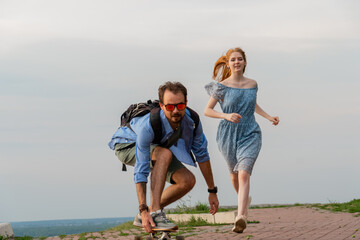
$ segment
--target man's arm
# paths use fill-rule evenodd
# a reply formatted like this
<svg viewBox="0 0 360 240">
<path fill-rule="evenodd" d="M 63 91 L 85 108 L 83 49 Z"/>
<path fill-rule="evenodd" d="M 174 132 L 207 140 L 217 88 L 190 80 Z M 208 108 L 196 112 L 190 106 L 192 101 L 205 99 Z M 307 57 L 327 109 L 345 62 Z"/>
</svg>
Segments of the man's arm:
<svg viewBox="0 0 360 240">
<path fill-rule="evenodd" d="M 130 125 L 136 134 L 136 145 L 135 149 L 136 161 L 134 168 L 134 179 L 135 183 L 143 182 L 147 182 L 150 171 L 150 145 L 154 138 L 154 134 L 149 121 L 149 116 L 144 116 L 146 117 L 141 118 L 137 121 L 135 125 Z"/>
<path fill-rule="evenodd" d="M 139 203 L 139 207 L 141 205 L 146 205 L 146 183 L 144 182 L 138 182 L 140 183 L 136 183 L 136 189 Z"/>
<path fill-rule="evenodd" d="M 149 212 L 149 210 L 146 203 L 146 182 L 138 182 L 140 183 L 136 183 L 136 187 L 139 204 L 139 209 L 141 216 L 143 228 L 144 228 L 146 232 L 152 232 L 152 231 L 151 227 L 155 227 L 156 226 Z"/>
<path fill-rule="evenodd" d="M 152 232 L 151 227 L 155 227 L 155 224 L 151 216 L 147 206 L 146 199 L 146 187 L 150 170 L 150 145 L 153 139 L 154 135 L 151 127 L 148 118 L 144 117 L 145 118 L 140 119 L 138 123 L 134 126 L 132 126 L 133 130 L 137 133 L 136 146 L 136 161 L 134 169 L 134 180 L 136 184 L 136 188 L 139 204 L 139 208 L 141 215 L 142 225 L 147 232 Z"/>
<path fill-rule="evenodd" d="M 200 169 L 209 189 L 213 189 L 215 186 L 212 171 L 207 148 L 207 141 L 205 136 L 203 133 L 201 122 L 200 121 L 194 137 L 192 145 L 192 151 L 194 154 L 199 165 Z M 209 195 L 210 213 L 214 214 L 217 212 L 219 204 L 218 198 L 216 193 L 209 193 Z"/>
<path fill-rule="evenodd" d="M 209 189 L 213 189 L 215 187 L 213 177 L 210 161 L 200 162 L 199 165 L 200 169 Z M 218 198 L 216 193 L 209 193 L 209 198 L 210 209 L 210 213 L 214 215 L 217 212 L 219 204 Z"/>
</svg>

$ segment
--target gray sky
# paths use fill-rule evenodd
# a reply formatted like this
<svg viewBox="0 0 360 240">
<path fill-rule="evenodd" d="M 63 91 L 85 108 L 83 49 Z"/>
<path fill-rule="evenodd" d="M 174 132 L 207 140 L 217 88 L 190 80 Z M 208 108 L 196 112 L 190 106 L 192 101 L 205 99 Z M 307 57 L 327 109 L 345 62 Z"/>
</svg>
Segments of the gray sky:
<svg viewBox="0 0 360 240">
<path fill-rule="evenodd" d="M 235 205 L 237 201 L 225 163 L 218 151 L 215 139 L 218 120 L 204 117 L 202 113 L 208 98 L 203 86 L 211 81 L 212 67 L 218 57 L 231 47 L 241 47 L 246 51 L 248 63 L 245 75 L 258 81 L 258 104 L 271 115 L 278 115 L 282 122 L 275 128 L 266 119 L 256 116 L 263 132 L 263 147 L 255 166 L 251 180 L 251 192 L 253 204 L 268 203 L 320 203 L 349 201 L 360 196 L 359 180 L 360 158 L 359 142 L 360 128 L 359 66 L 360 46 L 360 2 L 356 0 L 302 1 L 287 0 L 265 1 L 156 1 L 34 0 L 30 1 L 0 0 L 0 214 L 0 221 L 11 221 L 134 216 L 137 212 L 137 198 L 132 178 L 133 168 L 121 173 L 121 165 L 107 144 L 119 124 L 119 117 L 129 104 L 157 97 L 157 86 L 168 80 L 182 81 L 189 91 L 189 105 L 200 113 L 209 148 L 221 205 Z M 188 205 L 207 201 L 207 187 L 198 169 L 189 167 L 197 176 L 197 186 L 183 199 Z M 175 208 L 179 203 L 170 205 Z"/>
</svg>

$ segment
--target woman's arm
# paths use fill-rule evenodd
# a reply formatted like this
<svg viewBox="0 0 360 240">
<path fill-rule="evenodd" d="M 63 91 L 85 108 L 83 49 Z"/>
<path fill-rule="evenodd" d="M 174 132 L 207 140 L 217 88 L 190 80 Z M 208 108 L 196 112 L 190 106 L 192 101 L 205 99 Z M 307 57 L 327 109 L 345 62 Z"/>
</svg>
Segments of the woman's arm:
<svg viewBox="0 0 360 240">
<path fill-rule="evenodd" d="M 255 112 L 258 114 L 267 119 L 273 123 L 273 125 L 277 125 L 279 122 L 279 117 L 275 116 L 276 117 L 273 117 L 269 115 L 257 104 L 256 103 Z"/>
<path fill-rule="evenodd" d="M 228 113 L 222 113 L 214 110 L 215 105 L 217 104 L 217 100 L 215 98 L 211 97 L 210 98 L 206 107 L 204 111 L 204 115 L 210 117 L 214 118 L 218 118 L 227 120 L 231 122 L 238 123 L 242 117 L 238 114 L 236 113 L 232 113 L 226 114 Z"/>
</svg>

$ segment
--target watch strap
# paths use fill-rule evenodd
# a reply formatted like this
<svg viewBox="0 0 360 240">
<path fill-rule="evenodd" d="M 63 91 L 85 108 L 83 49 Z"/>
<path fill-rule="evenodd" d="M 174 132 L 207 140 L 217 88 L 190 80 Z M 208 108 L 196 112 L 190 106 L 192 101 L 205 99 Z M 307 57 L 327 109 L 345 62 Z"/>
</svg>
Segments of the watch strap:
<svg viewBox="0 0 360 240">
<path fill-rule="evenodd" d="M 140 214 L 144 211 L 150 212 L 149 211 L 149 209 L 147 205 L 145 204 L 140 204 L 139 206 L 139 210 Z"/>
<path fill-rule="evenodd" d="M 213 189 L 208 189 L 208 193 L 217 193 L 218 191 L 218 189 L 216 185 Z"/>
</svg>

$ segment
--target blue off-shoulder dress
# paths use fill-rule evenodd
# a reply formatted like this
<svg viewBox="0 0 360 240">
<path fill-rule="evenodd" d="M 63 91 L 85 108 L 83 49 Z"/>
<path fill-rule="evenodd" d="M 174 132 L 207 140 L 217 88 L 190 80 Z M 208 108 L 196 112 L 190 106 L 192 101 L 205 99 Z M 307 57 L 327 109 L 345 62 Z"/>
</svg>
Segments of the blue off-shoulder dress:
<svg viewBox="0 0 360 240">
<path fill-rule="evenodd" d="M 221 120 L 218 127 L 216 140 L 220 151 L 226 160 L 230 172 L 235 173 L 241 170 L 246 170 L 250 175 L 261 148 L 262 140 L 261 130 L 255 119 L 254 115 L 256 103 L 257 92 L 258 88 L 234 88 L 226 86 L 218 82 L 212 82 L 204 86 L 209 95 L 218 100 L 220 104 L 221 108 L 224 113 L 239 113 L 242 117 L 239 123 L 235 123 L 225 120 L 226 119 Z"/>
</svg>

